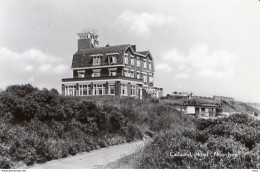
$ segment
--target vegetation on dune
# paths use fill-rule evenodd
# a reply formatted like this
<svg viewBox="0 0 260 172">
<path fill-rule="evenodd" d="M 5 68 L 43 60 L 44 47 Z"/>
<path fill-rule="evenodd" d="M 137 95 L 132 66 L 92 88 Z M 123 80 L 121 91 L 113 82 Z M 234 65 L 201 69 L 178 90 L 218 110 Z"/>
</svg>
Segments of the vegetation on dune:
<svg viewBox="0 0 260 172">
<path fill-rule="evenodd" d="M 135 168 L 260 168 L 260 120 L 255 120 L 244 114 L 237 114 L 224 118 L 206 120 L 204 119 L 195 119 L 181 113 L 176 110 L 174 104 L 160 100 L 155 99 L 149 100 L 136 100 L 131 98 L 101 97 L 68 97 L 62 96 L 54 89 L 49 90 L 45 89 L 41 90 L 30 85 L 15 85 L 9 87 L 5 90 L 0 92 L 0 168 L 14 168 L 24 164 L 29 165 L 36 163 L 41 163 L 55 159 L 62 158 L 82 152 L 87 152 L 98 148 L 141 139 L 146 135 L 154 137 L 152 141 L 146 145 L 144 149 L 137 152 L 122 159 L 115 164 L 110 164 L 110 167 L 120 168 L 121 166 Z"/>
<path fill-rule="evenodd" d="M 114 98 L 90 98 L 70 97 L 60 96 L 55 88 L 50 90 L 44 89 L 41 90 L 30 85 L 15 85 L 9 87 L 0 93 L 0 168 L 13 168 L 20 164 L 31 165 L 35 163 L 42 163 L 54 159 L 62 158 L 82 152 L 89 151 L 99 148 L 144 138 L 144 134 L 152 136 L 155 133 L 174 127 L 173 124 L 192 123 L 188 117 L 182 115 L 170 106 L 164 105 L 157 100 L 136 100 L 129 98 L 124 99 Z"/>
<path fill-rule="evenodd" d="M 166 132 L 166 133 L 158 136 L 148 145 L 144 149 L 140 155 L 135 168 L 260 168 L 260 121 L 251 119 L 246 115 L 238 114 L 222 119 L 215 119 L 209 120 L 201 119 L 196 121 L 196 128 L 181 128 Z"/>
</svg>

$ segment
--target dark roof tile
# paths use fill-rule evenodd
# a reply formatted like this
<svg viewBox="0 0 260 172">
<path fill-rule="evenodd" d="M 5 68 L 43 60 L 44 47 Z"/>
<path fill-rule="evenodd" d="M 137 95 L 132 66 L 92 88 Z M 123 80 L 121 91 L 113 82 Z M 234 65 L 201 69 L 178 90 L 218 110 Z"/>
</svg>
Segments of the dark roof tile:
<svg viewBox="0 0 260 172">
<path fill-rule="evenodd" d="M 119 45 L 104 47 L 92 48 L 84 50 L 79 51 L 74 54 L 72 62 L 72 68 L 76 68 L 87 67 L 92 66 L 91 59 L 91 55 L 98 54 L 103 54 L 105 55 L 107 53 L 119 53 L 119 60 L 124 58 L 122 58 L 124 51 L 131 45 L 129 44 L 125 44 L 123 45 Z M 105 58 L 103 58 L 102 61 L 103 64 L 105 64 Z M 118 62 L 122 62 L 122 60 Z"/>
</svg>

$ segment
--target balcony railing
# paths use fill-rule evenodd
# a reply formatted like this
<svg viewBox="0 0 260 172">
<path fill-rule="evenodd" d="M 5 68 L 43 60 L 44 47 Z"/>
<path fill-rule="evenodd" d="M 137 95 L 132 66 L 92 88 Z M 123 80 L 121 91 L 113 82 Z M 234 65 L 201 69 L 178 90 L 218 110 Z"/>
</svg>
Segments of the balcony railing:
<svg viewBox="0 0 260 172">
<path fill-rule="evenodd" d="M 77 78 L 64 78 L 63 77 L 62 82 L 66 82 L 81 81 L 99 80 L 105 80 L 120 79 L 132 81 L 139 82 L 143 82 L 143 80 L 141 79 L 133 78 L 122 76 L 114 76 L 102 75 L 99 77 L 93 77 Z"/>
<path fill-rule="evenodd" d="M 121 65 L 123 66 L 124 64 L 118 62 L 114 63 L 102 62 L 101 63 L 93 64 L 94 63 L 88 64 L 84 64 L 84 67 L 99 67 L 100 65 L 100 67 L 104 66 L 108 66 Z"/>
</svg>

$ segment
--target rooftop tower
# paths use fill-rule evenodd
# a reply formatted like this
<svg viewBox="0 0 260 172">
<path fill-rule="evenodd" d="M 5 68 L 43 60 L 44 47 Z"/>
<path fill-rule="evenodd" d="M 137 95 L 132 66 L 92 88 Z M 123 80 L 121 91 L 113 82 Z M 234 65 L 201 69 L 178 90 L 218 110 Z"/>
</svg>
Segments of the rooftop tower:
<svg viewBox="0 0 260 172">
<path fill-rule="evenodd" d="M 96 30 L 95 29 L 91 29 L 87 28 L 89 29 L 83 29 L 82 32 L 78 33 L 77 35 L 79 36 L 78 43 L 78 51 L 80 51 L 91 48 L 95 48 L 99 47 L 98 35 Z"/>
</svg>

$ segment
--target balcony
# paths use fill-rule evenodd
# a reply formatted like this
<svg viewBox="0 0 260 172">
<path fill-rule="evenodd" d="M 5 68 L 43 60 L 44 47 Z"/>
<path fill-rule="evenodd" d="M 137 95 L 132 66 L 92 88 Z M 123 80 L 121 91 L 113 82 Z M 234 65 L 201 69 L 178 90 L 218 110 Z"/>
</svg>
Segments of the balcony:
<svg viewBox="0 0 260 172">
<path fill-rule="evenodd" d="M 63 77 L 62 82 L 68 82 L 83 81 L 88 81 L 95 80 L 93 81 L 104 80 L 109 80 L 107 81 L 111 80 L 118 79 L 130 81 L 140 82 L 144 82 L 143 81 L 142 79 L 133 78 L 122 76 L 114 76 L 102 75 L 99 77 L 93 77 L 77 78 L 64 78 Z"/>
</svg>

